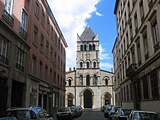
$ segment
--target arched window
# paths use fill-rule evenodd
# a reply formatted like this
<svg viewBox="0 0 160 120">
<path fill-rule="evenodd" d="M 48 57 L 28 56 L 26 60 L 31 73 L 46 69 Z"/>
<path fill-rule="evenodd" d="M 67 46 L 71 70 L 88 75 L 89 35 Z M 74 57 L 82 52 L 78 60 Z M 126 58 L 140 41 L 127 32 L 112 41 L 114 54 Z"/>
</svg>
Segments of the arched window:
<svg viewBox="0 0 160 120">
<path fill-rule="evenodd" d="M 94 60 L 93 64 L 93 68 L 96 68 L 96 62 Z"/>
<path fill-rule="evenodd" d="M 69 86 L 71 86 L 71 79 L 69 79 L 69 80 L 68 83 L 69 81 Z"/>
<path fill-rule="evenodd" d="M 83 51 L 83 45 L 81 45 L 80 48 L 81 51 Z"/>
<path fill-rule="evenodd" d="M 105 85 L 109 85 L 108 84 L 109 77 L 107 77 L 109 76 L 105 77 Z"/>
<path fill-rule="evenodd" d="M 82 87 L 83 83 L 83 75 L 80 75 L 80 84 Z"/>
<path fill-rule="evenodd" d="M 92 46 L 93 45 L 89 44 L 89 51 L 92 51 Z"/>
<path fill-rule="evenodd" d="M 84 51 L 86 51 L 87 46 L 85 44 L 84 47 Z"/>
<path fill-rule="evenodd" d="M 87 68 L 89 68 L 90 64 L 91 63 L 87 62 Z"/>
<path fill-rule="evenodd" d="M 87 75 L 86 78 L 86 86 L 90 86 L 90 75 Z"/>
<path fill-rule="evenodd" d="M 95 44 L 93 44 L 93 50 L 95 50 Z"/>
<path fill-rule="evenodd" d="M 94 75 L 93 78 L 93 85 L 97 85 L 97 84 L 98 80 L 97 82 L 98 79 L 96 75 Z"/>
<path fill-rule="evenodd" d="M 80 62 L 80 68 L 83 68 L 83 62 Z"/>
</svg>

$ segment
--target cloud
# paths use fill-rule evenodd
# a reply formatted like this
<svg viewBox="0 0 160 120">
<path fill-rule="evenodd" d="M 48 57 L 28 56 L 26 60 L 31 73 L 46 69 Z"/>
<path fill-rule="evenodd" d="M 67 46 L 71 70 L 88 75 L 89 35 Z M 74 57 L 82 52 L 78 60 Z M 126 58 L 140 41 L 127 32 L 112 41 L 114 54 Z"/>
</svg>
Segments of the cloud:
<svg viewBox="0 0 160 120">
<path fill-rule="evenodd" d="M 97 12 L 96 11 L 96 15 L 99 16 L 103 16 L 101 13 Z"/>
<path fill-rule="evenodd" d="M 67 60 L 66 64 L 67 69 L 70 67 L 75 67 L 76 63 L 76 54 L 77 44 L 76 46 L 77 38 L 77 32 L 80 36 L 86 26 L 87 25 L 86 20 L 91 18 L 93 13 L 95 13 L 99 16 L 101 16 L 101 14 L 97 12 L 96 5 L 102 0 L 47 0 L 60 28 L 67 42 L 68 46 L 68 47 L 66 50 L 66 54 Z"/>
<path fill-rule="evenodd" d="M 113 67 L 113 64 L 112 64 L 105 62 L 101 62 L 100 64 L 100 68 L 104 70 L 107 70 L 113 72 L 113 69 L 112 71 Z"/>
<path fill-rule="evenodd" d="M 99 50 L 100 48 L 100 60 L 110 60 L 112 58 L 108 55 L 110 54 L 105 53 L 105 47 L 104 49 L 100 43 Z"/>
</svg>

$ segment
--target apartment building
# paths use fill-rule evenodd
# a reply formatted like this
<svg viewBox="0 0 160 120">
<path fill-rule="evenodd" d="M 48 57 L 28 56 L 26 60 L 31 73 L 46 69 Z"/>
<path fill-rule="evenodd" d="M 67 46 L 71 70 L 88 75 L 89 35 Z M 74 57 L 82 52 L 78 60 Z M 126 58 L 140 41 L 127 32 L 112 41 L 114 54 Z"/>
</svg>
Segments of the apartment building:
<svg viewBox="0 0 160 120">
<path fill-rule="evenodd" d="M 8 107 L 26 107 L 34 105 L 38 105 L 41 106 L 49 112 L 53 114 L 54 111 L 59 107 L 65 105 L 65 77 L 66 55 L 65 48 L 68 47 L 64 37 L 48 4 L 46 0 L 0 0 L 0 79 L 0 100 L 1 98 L 0 107 L 1 105 L 0 111 L 1 113 L 5 111 Z"/>
<path fill-rule="evenodd" d="M 116 0 L 114 12 L 116 16 L 117 30 L 117 36 L 112 50 L 114 59 L 114 67 L 115 79 L 114 83 L 115 83 L 114 87 L 115 93 L 115 102 L 117 106 L 121 106 L 131 108 L 146 110 L 150 110 L 159 112 L 160 110 L 159 106 L 157 106 L 160 102 L 160 0 Z"/>
</svg>

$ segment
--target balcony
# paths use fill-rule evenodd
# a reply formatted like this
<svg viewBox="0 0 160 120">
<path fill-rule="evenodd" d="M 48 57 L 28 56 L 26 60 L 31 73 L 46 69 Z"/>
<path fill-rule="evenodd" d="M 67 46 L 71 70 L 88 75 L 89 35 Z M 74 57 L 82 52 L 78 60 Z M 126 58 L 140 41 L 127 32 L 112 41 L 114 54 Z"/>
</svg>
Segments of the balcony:
<svg viewBox="0 0 160 120">
<path fill-rule="evenodd" d="M 135 63 L 133 63 L 127 68 L 126 73 L 126 77 L 133 77 L 134 76 L 137 69 L 137 64 Z"/>
<path fill-rule="evenodd" d="M 159 48 L 160 50 L 160 42 L 157 42 L 155 46 L 154 47 L 154 52 L 156 52 Z"/>
<path fill-rule="evenodd" d="M 5 10 L 4 11 L 4 12 L 2 16 L 3 20 L 5 20 L 12 28 L 14 24 L 14 20 L 12 16 Z"/>
<path fill-rule="evenodd" d="M 26 40 L 28 35 L 26 31 L 25 32 L 24 27 L 23 29 L 21 26 L 20 31 L 19 33 L 22 38 Z"/>
</svg>

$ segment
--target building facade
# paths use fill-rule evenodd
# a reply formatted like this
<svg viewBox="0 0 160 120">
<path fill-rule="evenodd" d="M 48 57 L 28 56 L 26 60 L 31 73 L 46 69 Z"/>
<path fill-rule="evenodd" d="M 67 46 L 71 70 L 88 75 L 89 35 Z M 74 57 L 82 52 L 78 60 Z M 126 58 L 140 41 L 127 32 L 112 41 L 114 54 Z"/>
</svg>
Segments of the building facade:
<svg viewBox="0 0 160 120">
<path fill-rule="evenodd" d="M 159 106 L 157 106 L 160 102 L 160 0 L 116 0 L 115 8 L 114 13 L 116 15 L 117 29 L 118 34 L 112 51 L 114 59 L 114 64 L 115 82 L 114 80 L 115 101 L 116 105 L 130 108 L 146 110 L 150 110 L 154 111 L 159 112 L 160 110 Z"/>
<path fill-rule="evenodd" d="M 114 102 L 114 95 L 112 90 L 113 84 L 113 73 L 111 72 L 105 71 L 100 69 L 99 67 L 100 63 L 100 59 L 99 42 L 98 33 L 97 35 L 93 32 L 89 26 L 87 26 L 85 30 L 83 32 L 81 36 L 77 35 L 77 52 L 76 65 L 76 69 L 71 70 L 71 68 L 66 74 L 66 95 L 65 100 L 66 106 L 71 105 L 80 105 L 84 108 L 101 108 L 103 105 L 108 104 L 113 104 Z"/>
<path fill-rule="evenodd" d="M 53 112 L 59 107 L 65 105 L 65 75 L 66 55 L 65 48 L 68 46 L 50 8 L 46 0 L 0 0 L 0 100 L 1 98 L 0 107 L 0 115 L 9 107 L 28 107 L 34 105 L 38 105 L 44 108 L 50 113 L 54 114 Z"/>
</svg>

